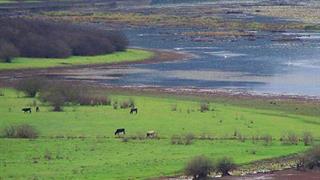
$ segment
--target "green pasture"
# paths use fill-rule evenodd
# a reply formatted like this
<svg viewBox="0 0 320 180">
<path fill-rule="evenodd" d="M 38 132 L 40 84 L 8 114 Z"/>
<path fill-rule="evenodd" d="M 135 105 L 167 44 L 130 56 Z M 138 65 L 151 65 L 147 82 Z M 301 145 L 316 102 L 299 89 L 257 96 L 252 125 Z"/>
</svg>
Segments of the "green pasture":
<svg viewBox="0 0 320 180">
<path fill-rule="evenodd" d="M 29 58 L 22 57 L 14 58 L 11 63 L 0 62 L 0 70 L 23 69 L 33 68 L 31 69 L 39 68 L 59 67 L 64 66 L 81 65 L 98 64 L 105 64 L 112 63 L 127 62 L 140 61 L 148 59 L 152 57 L 153 53 L 149 51 L 134 49 L 129 49 L 124 52 L 118 52 L 110 54 L 105 55 L 87 56 L 74 56 L 67 58 Z"/>
<path fill-rule="evenodd" d="M 214 160 L 224 156 L 231 156 L 237 164 L 243 164 L 258 160 L 283 156 L 302 152 L 308 148 L 301 142 L 297 145 L 284 145 L 278 140 L 281 136 L 289 132 L 296 133 L 300 138 L 303 132 L 311 132 L 316 138 L 320 138 L 320 119 L 316 116 L 296 115 L 274 109 L 265 110 L 231 105 L 218 102 L 210 102 L 210 111 L 204 112 L 199 111 L 199 101 L 179 99 L 172 97 L 163 98 L 154 96 L 128 96 L 113 94 L 108 95 L 114 101 L 120 102 L 132 98 L 140 112 L 136 115 L 129 114 L 129 109 L 115 109 L 111 106 L 82 106 L 74 105 L 65 107 L 63 112 L 52 112 L 50 106 L 43 104 L 32 98 L 25 98 L 23 94 L 10 89 L 0 89 L 0 116 L 0 130 L 10 125 L 27 123 L 35 127 L 39 132 L 40 137 L 34 140 L 0 138 L 0 179 L 141 179 L 169 175 L 180 174 L 186 162 L 195 155 L 206 155 Z M 157 132 L 160 139 L 129 140 L 125 142 L 113 135 L 116 128 L 126 128 L 126 137 L 145 135 L 145 131 L 152 130 Z M 170 139 L 172 135 L 182 135 L 192 133 L 198 138 L 190 145 L 172 145 Z M 266 135 L 267 133 L 273 137 L 272 145 L 265 145 L 262 141 L 254 143 L 249 139 L 254 135 Z M 28 114 L 21 112 L 21 108 L 31 106 L 36 103 L 40 106 L 40 112 Z M 248 138 L 243 142 L 233 139 L 235 130 Z M 210 136 L 213 140 L 200 140 L 200 136 Z M 176 111 L 171 110 L 174 106 L 178 107 Z"/>
</svg>

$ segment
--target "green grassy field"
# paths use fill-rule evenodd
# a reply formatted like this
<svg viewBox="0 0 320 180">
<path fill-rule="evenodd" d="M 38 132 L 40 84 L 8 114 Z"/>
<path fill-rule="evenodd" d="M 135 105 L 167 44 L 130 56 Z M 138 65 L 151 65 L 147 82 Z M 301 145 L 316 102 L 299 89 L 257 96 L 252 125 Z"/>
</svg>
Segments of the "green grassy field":
<svg viewBox="0 0 320 180">
<path fill-rule="evenodd" d="M 145 60 L 151 58 L 153 55 L 153 53 L 149 51 L 134 49 L 130 49 L 124 52 L 118 52 L 110 54 L 105 55 L 89 56 L 74 56 L 67 58 L 63 59 L 49 58 L 25 58 L 21 57 L 13 59 L 11 63 L 0 62 L 0 70 L 20 69 L 37 68 L 43 68 L 56 67 L 76 65 L 100 64 L 116 63 L 121 62 L 128 62 Z"/>
<path fill-rule="evenodd" d="M 132 98 L 139 109 L 138 115 L 130 115 L 128 109 L 115 109 L 111 106 L 68 106 L 64 108 L 64 112 L 51 112 L 51 107 L 40 103 L 41 112 L 28 114 L 21 113 L 21 108 L 33 105 L 34 98 L 25 98 L 22 94 L 9 89 L 0 89 L 4 96 L 0 96 L 0 130 L 9 125 L 26 123 L 32 125 L 39 131 L 40 138 L 33 140 L 0 138 L 0 179 L 135 179 L 140 179 L 168 175 L 179 174 L 188 160 L 197 155 L 205 155 L 213 159 L 228 156 L 232 157 L 237 164 L 243 164 L 258 160 L 288 155 L 301 152 L 308 148 L 301 142 L 297 145 L 283 145 L 278 139 L 287 132 L 293 132 L 300 136 L 305 131 L 311 132 L 316 138 L 320 138 L 320 119 L 316 116 L 307 116 L 291 114 L 276 110 L 265 110 L 235 106 L 227 104 L 211 102 L 209 107 L 215 111 L 199 112 L 199 101 L 170 98 L 140 96 L 108 95 L 114 100 L 121 101 Z M 154 130 L 159 134 L 160 140 L 131 140 L 124 142 L 114 136 L 114 129 L 126 127 L 127 137 L 142 134 L 149 130 Z M 192 133 L 197 137 L 205 134 L 217 140 L 204 140 L 196 139 L 192 145 L 172 145 L 170 139 L 172 135 L 178 135 Z M 269 133 L 274 139 L 271 145 L 266 145 L 262 142 L 253 143 L 250 139 L 252 135 L 264 135 Z M 224 140 L 220 138 L 231 138 L 236 130 L 249 139 L 244 142 L 237 140 Z M 177 105 L 177 111 L 172 111 L 173 105 Z"/>
</svg>

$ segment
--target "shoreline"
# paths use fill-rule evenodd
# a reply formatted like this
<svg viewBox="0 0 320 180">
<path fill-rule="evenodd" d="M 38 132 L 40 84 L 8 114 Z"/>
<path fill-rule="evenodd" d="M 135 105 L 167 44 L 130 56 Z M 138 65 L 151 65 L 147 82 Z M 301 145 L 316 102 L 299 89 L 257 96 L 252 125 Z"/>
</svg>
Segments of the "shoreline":
<svg viewBox="0 0 320 180">
<path fill-rule="evenodd" d="M 36 73 L 36 71 L 45 71 L 60 70 L 64 70 L 82 68 L 110 66 L 121 65 L 142 64 L 155 63 L 159 62 L 170 61 L 171 59 L 169 58 L 175 58 L 178 60 L 184 60 L 192 57 L 192 55 L 187 53 L 181 52 L 175 52 L 168 50 L 149 49 L 136 47 L 133 47 L 128 49 L 139 50 L 143 50 L 148 51 L 154 53 L 154 55 L 150 58 L 143 59 L 139 60 L 129 61 L 113 62 L 85 64 L 77 64 L 61 66 L 39 67 L 32 68 L 26 67 L 28 68 L 7 69 L 0 69 L 0 75 L 8 73 L 18 73 L 23 71 L 24 72 L 32 72 Z M 168 57 L 165 56 L 165 53 L 168 53 L 169 52 Z"/>
<path fill-rule="evenodd" d="M 109 63 L 87 64 L 79 65 L 65 66 L 61 66 L 42 68 L 30 68 L 12 69 L 8 69 L 0 70 L 0 86 L 3 86 L 9 83 L 5 81 L 10 81 L 13 79 L 24 78 L 36 76 L 46 76 L 54 74 L 60 74 L 64 72 L 64 71 L 77 69 L 97 67 L 111 68 L 121 66 L 126 66 L 140 64 L 148 64 L 164 62 L 175 61 L 185 60 L 190 59 L 193 55 L 188 53 L 180 52 L 176 52 L 168 50 L 147 49 L 143 48 L 134 47 L 133 49 L 137 49 L 149 51 L 155 54 L 150 58 L 145 59 L 136 61 L 131 61 L 115 62 Z"/>
</svg>

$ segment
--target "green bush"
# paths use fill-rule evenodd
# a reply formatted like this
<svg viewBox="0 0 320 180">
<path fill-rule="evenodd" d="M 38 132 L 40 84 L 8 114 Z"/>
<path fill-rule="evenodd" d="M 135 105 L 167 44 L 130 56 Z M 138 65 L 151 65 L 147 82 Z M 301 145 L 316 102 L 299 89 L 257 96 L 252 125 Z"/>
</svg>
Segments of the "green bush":
<svg viewBox="0 0 320 180">
<path fill-rule="evenodd" d="M 208 102 L 202 102 L 200 105 L 200 112 L 204 112 L 209 111 L 210 107 L 210 106 Z"/>
<path fill-rule="evenodd" d="M 216 171 L 217 173 L 221 173 L 222 176 L 227 176 L 231 175 L 228 173 L 236 168 L 236 166 L 232 159 L 227 157 L 225 157 L 219 160 L 218 161 L 216 165 Z"/>
<path fill-rule="evenodd" d="M 33 139 L 38 137 L 38 133 L 34 127 L 27 124 L 20 124 L 22 125 L 11 126 L 5 127 L 3 131 L 4 137 L 9 138 L 22 138 Z"/>
<path fill-rule="evenodd" d="M 3 133 L 4 137 L 9 138 L 14 138 L 16 135 L 16 127 L 14 126 L 9 126 L 3 129 Z"/>
<path fill-rule="evenodd" d="M 106 103 L 110 103 L 107 100 L 88 96 L 89 92 L 88 89 L 81 85 L 76 85 L 65 82 L 51 82 L 49 85 L 44 88 L 41 89 L 40 95 L 40 99 L 41 101 L 50 103 L 53 107 L 53 111 L 63 111 L 62 107 L 66 104 L 84 104 L 84 105 L 93 103 L 97 104 Z"/>
<path fill-rule="evenodd" d="M 195 135 L 191 133 L 189 133 L 184 136 L 185 144 L 185 145 L 189 145 L 192 144 L 193 140 L 195 139 Z"/>
<path fill-rule="evenodd" d="M 34 77 L 29 77 L 31 78 L 27 78 L 19 80 L 16 84 L 16 89 L 23 92 L 29 97 L 35 97 L 38 92 L 44 87 L 45 87 L 46 83 L 45 79 L 44 78 Z"/>
<path fill-rule="evenodd" d="M 206 157 L 204 156 L 198 156 L 196 157 L 195 157 L 188 162 L 185 168 L 185 171 L 186 175 L 191 176 L 193 176 L 193 179 L 205 179 L 214 169 L 214 165 L 212 161 Z"/>
</svg>

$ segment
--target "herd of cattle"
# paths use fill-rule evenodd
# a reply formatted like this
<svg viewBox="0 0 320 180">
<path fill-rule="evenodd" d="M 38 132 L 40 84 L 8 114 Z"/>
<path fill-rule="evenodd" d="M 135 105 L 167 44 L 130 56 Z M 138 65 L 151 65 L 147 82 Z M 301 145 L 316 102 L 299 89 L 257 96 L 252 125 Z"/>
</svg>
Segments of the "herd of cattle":
<svg viewBox="0 0 320 180">
<path fill-rule="evenodd" d="M 22 111 L 25 113 L 29 113 L 27 112 L 32 113 L 32 108 L 22 108 Z M 40 112 L 40 109 L 37 105 L 36 110 L 36 112 Z"/>
<path fill-rule="evenodd" d="M 156 135 L 155 131 L 151 130 L 153 131 L 147 131 L 146 136 L 146 137 L 150 138 L 154 138 Z M 124 128 L 120 128 L 116 130 L 114 134 L 119 136 L 121 134 L 125 134 L 125 130 Z M 134 114 L 133 113 L 137 114 L 138 112 L 138 108 L 134 107 L 133 106 L 130 110 L 130 114 Z M 28 107 L 29 108 L 22 108 L 22 111 L 25 113 L 32 113 L 32 108 Z M 36 112 L 40 112 L 40 108 L 37 106 L 35 110 Z"/>
<path fill-rule="evenodd" d="M 156 137 L 156 132 L 152 130 L 153 131 L 147 131 L 146 136 L 148 138 L 152 138 Z M 125 129 L 124 128 L 120 128 L 116 130 L 114 134 L 114 135 L 118 135 L 119 136 L 121 134 L 125 134 Z"/>
</svg>

